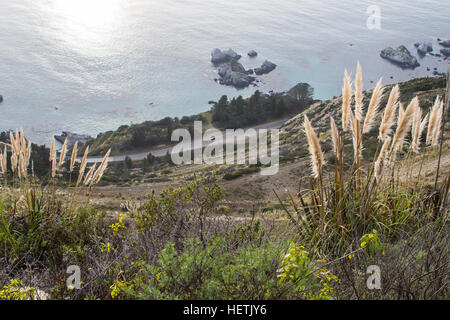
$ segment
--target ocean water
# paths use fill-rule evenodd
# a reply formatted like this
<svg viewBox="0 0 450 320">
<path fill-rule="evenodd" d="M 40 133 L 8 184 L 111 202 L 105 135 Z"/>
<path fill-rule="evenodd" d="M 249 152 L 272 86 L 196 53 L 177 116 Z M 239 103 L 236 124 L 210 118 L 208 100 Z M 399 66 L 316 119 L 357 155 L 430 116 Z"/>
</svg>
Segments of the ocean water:
<svg viewBox="0 0 450 320">
<path fill-rule="evenodd" d="M 308 82 L 315 88 L 315 98 L 324 99 L 339 95 L 344 68 L 354 73 L 357 60 L 363 65 L 365 87 L 370 88 L 383 75 L 385 84 L 431 74 L 426 67 L 444 72 L 450 67 L 449 61 L 427 56 L 419 60 L 421 67 L 411 70 L 403 70 L 380 58 L 379 51 L 387 46 L 405 45 L 417 56 L 412 44 L 423 39 L 433 41 L 435 52 L 439 50 L 436 38 L 450 39 L 450 2 L 438 0 L 359 1 L 303 0 L 84 0 L 0 0 L 0 94 L 4 96 L 4 102 L 0 104 L 0 130 L 22 127 L 29 138 L 38 143 L 47 143 L 52 135 L 67 131 L 93 135 L 128 124 L 174 116 L 189 115 L 209 110 L 208 100 L 218 100 L 223 93 L 229 96 L 249 96 L 257 89 L 265 92 L 286 90 L 300 82 Z M 263 77 L 259 88 L 251 87 L 243 90 L 222 86 L 213 81 L 217 74 L 210 62 L 210 51 L 215 48 L 232 48 L 243 55 L 241 62 L 248 68 L 260 65 L 265 58 L 278 64 L 277 70 Z M 370 30 L 366 24 L 368 18 L 367 7 L 373 4 L 378 5 L 381 11 L 381 29 Z M 245 55 L 251 48 L 259 52 L 258 58 L 250 59 Z"/>
</svg>

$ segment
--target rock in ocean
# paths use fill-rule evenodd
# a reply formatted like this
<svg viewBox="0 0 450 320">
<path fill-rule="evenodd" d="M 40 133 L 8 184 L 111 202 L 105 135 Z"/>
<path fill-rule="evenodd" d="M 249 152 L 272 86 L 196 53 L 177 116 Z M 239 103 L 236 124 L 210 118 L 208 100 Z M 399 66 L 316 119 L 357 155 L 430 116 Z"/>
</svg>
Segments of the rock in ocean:
<svg viewBox="0 0 450 320">
<path fill-rule="evenodd" d="M 217 48 L 216 48 L 212 51 L 211 56 L 211 62 L 216 65 L 222 63 L 229 62 L 232 60 L 238 60 L 242 57 L 241 56 L 231 49 L 230 49 L 223 51 Z"/>
<path fill-rule="evenodd" d="M 439 43 L 440 45 L 446 47 L 450 47 L 450 40 L 445 40 L 447 41 L 443 41 Z"/>
<path fill-rule="evenodd" d="M 72 149 L 76 141 L 80 143 L 84 143 L 88 141 L 88 140 L 92 138 L 88 135 L 82 135 L 74 133 L 64 131 L 61 135 L 55 135 L 55 139 L 61 143 L 63 143 L 67 138 L 67 147 L 69 150 Z"/>
<path fill-rule="evenodd" d="M 414 45 L 417 49 L 418 53 L 422 56 L 423 56 L 428 53 L 433 51 L 432 45 L 431 42 L 419 42 Z"/>
<path fill-rule="evenodd" d="M 255 78 L 248 75 L 244 67 L 238 62 L 233 61 L 230 63 L 224 63 L 219 67 L 218 72 L 221 79 L 219 80 L 220 84 L 229 85 L 239 88 L 243 88 L 248 86 L 255 81 Z"/>
<path fill-rule="evenodd" d="M 255 82 L 259 82 L 255 77 L 251 76 L 252 74 L 260 75 L 268 73 L 276 68 L 275 64 L 267 60 L 258 68 L 246 70 L 242 64 L 238 62 L 241 56 L 231 49 L 225 50 L 223 51 L 217 48 L 211 52 L 211 61 L 218 69 L 219 79 L 214 79 L 221 84 L 233 86 L 237 88 L 243 88 L 252 84 L 256 86 Z M 257 56 L 257 51 L 252 50 L 247 53 L 251 57 Z"/>
<path fill-rule="evenodd" d="M 449 57 L 450 55 L 450 49 L 449 49 L 443 48 L 445 49 L 441 49 L 440 51 L 445 57 Z"/>
<path fill-rule="evenodd" d="M 259 54 L 254 50 L 252 50 L 248 52 L 248 56 L 253 57 L 255 57 Z"/>
<path fill-rule="evenodd" d="M 388 47 L 380 52 L 381 57 L 390 61 L 393 63 L 398 65 L 403 68 L 409 68 L 414 69 L 420 65 L 415 57 L 410 54 L 409 50 L 405 46 L 401 45 L 395 51 L 392 47 Z"/>
<path fill-rule="evenodd" d="M 260 75 L 269 73 L 275 69 L 277 65 L 267 60 L 265 60 L 263 64 L 259 68 L 255 68 L 254 71 L 256 75 Z"/>
</svg>

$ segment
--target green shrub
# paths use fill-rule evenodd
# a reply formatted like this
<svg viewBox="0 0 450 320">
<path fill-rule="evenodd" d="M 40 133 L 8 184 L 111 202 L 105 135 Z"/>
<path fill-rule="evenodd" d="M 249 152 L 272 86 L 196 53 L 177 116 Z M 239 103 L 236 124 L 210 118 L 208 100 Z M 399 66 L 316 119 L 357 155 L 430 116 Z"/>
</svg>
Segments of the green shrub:
<svg viewBox="0 0 450 320">
<path fill-rule="evenodd" d="M 260 171 L 261 170 L 259 166 L 252 166 L 245 168 L 236 170 L 231 173 L 229 173 L 225 174 L 223 178 L 226 180 L 233 180 L 238 178 L 244 175 L 249 174 L 255 173 Z"/>
<path fill-rule="evenodd" d="M 34 298 L 35 294 L 35 289 L 33 288 L 25 288 L 22 281 L 13 279 L 10 283 L 4 286 L 0 290 L 0 300 L 29 300 Z"/>
<path fill-rule="evenodd" d="M 270 241 L 258 248 L 251 245 L 240 247 L 234 251 L 226 249 L 226 241 L 221 237 L 214 238 L 204 247 L 199 239 L 188 239 L 185 244 L 185 251 L 177 252 L 173 243 L 169 242 L 159 256 L 158 265 L 146 265 L 145 281 L 138 279 L 125 290 L 130 297 L 142 299 L 272 299 L 279 298 L 282 294 L 284 287 L 279 285 L 276 271 L 284 253 L 284 246 Z"/>
</svg>

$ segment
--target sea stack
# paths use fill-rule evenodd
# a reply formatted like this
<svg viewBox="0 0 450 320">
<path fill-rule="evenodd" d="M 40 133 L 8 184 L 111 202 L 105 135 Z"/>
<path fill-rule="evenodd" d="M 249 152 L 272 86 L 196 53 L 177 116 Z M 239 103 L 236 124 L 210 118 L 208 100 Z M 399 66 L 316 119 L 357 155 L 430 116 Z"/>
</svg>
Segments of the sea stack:
<svg viewBox="0 0 450 320">
<path fill-rule="evenodd" d="M 419 42 L 413 45 L 417 48 L 418 55 L 423 56 L 433 51 L 433 48 L 431 42 Z"/>
<path fill-rule="evenodd" d="M 218 75 L 221 77 L 213 80 L 223 85 L 229 85 L 238 88 L 244 88 L 250 85 L 256 86 L 255 82 L 261 82 L 256 79 L 257 78 L 250 75 L 261 75 L 269 73 L 274 70 L 277 66 L 273 63 L 267 60 L 259 67 L 254 69 L 246 69 L 239 61 L 242 56 L 231 49 L 221 51 L 223 50 L 216 48 L 211 52 L 211 61 L 214 66 L 218 68 Z M 248 51 L 248 56 L 253 57 L 257 56 L 257 52 L 254 50 Z"/>
<path fill-rule="evenodd" d="M 446 57 L 450 57 L 450 49 L 444 48 L 445 49 L 441 49 L 440 52 Z"/>
<path fill-rule="evenodd" d="M 241 64 L 236 61 L 232 61 L 231 63 L 224 63 L 218 68 L 218 73 L 221 78 L 219 81 L 221 84 L 233 86 L 237 88 L 243 88 L 248 86 L 256 79 L 248 75 L 246 70 Z"/>
<path fill-rule="evenodd" d="M 275 69 L 277 65 L 267 60 L 265 60 L 263 64 L 259 68 L 255 68 L 254 71 L 256 75 L 260 75 L 269 73 Z"/>
<path fill-rule="evenodd" d="M 251 57 L 255 57 L 259 54 L 254 50 L 252 50 L 248 52 L 248 56 Z"/>
<path fill-rule="evenodd" d="M 231 49 L 225 50 L 226 51 L 221 51 L 221 50 L 217 48 L 212 51 L 211 56 L 211 62 L 216 65 L 221 63 L 225 63 L 230 62 L 233 60 L 238 61 L 241 57 L 241 56 Z"/>
<path fill-rule="evenodd" d="M 450 40 L 446 40 L 438 43 L 441 44 L 439 45 L 446 47 L 450 47 Z"/>
<path fill-rule="evenodd" d="M 409 50 L 405 46 L 401 45 L 395 51 L 391 46 L 381 51 L 380 56 L 383 58 L 388 60 L 404 69 L 410 68 L 414 69 L 420 65 L 415 57 L 410 54 Z"/>
</svg>

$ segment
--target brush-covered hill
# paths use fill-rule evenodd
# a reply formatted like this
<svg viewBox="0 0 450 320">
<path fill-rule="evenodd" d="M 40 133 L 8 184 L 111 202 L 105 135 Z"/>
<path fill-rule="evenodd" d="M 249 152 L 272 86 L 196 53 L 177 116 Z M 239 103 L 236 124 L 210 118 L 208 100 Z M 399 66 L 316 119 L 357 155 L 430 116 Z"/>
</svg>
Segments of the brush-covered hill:
<svg viewBox="0 0 450 320">
<path fill-rule="evenodd" d="M 333 171 L 335 159 L 330 134 L 330 115 L 334 117 L 339 127 L 341 123 L 341 113 L 342 97 L 329 100 L 316 102 L 287 121 L 281 129 L 280 144 L 280 170 L 275 176 L 260 176 L 259 167 L 252 165 L 209 165 L 205 164 L 199 165 L 174 166 L 161 160 L 153 159 L 151 164 L 145 161 L 135 161 L 129 164 L 129 168 L 119 163 L 111 164 L 105 174 L 105 186 L 99 189 L 99 202 L 107 208 L 117 208 L 124 199 L 143 199 L 150 189 L 158 192 L 172 185 L 183 185 L 192 179 L 195 175 L 208 174 L 214 170 L 217 174 L 223 187 L 227 192 L 224 204 L 225 208 L 236 208 L 245 212 L 250 208 L 273 208 L 278 201 L 273 192 L 274 188 L 278 190 L 287 190 L 293 193 L 297 193 L 300 179 L 305 183 L 311 175 L 310 156 L 303 126 L 304 114 L 308 116 L 318 135 L 326 161 L 325 170 L 328 174 Z M 436 78 L 421 78 L 399 83 L 401 103 L 405 105 L 417 95 L 425 115 L 434 102 L 436 95 L 443 95 L 445 88 L 445 77 Z M 424 152 L 422 143 L 422 152 L 418 155 L 410 155 L 409 161 L 415 161 L 419 163 L 423 156 L 424 160 L 423 165 L 424 174 L 432 182 L 432 173 L 436 166 L 436 150 Z M 378 142 L 378 124 L 372 131 L 364 136 L 362 154 L 366 164 L 372 161 Z M 444 145 L 444 156 L 442 160 L 442 173 L 450 168 L 450 157 L 447 141 Z M 380 107 L 380 114 L 383 112 L 391 89 L 394 85 L 388 85 Z M 345 152 L 352 155 L 353 149 L 351 137 L 348 132 L 345 147 Z M 373 90 L 364 91 L 364 106 L 367 106 Z M 346 165 L 351 166 L 352 157 L 348 157 Z M 376 124 L 380 122 L 379 115 Z"/>
<path fill-rule="evenodd" d="M 320 101 L 313 104 L 306 110 L 287 121 L 282 128 L 282 132 L 285 142 L 288 143 L 302 140 L 304 138 L 303 127 L 303 121 L 304 115 L 307 115 L 313 125 L 317 130 L 318 136 L 322 133 L 329 132 L 330 126 L 330 115 L 334 118 L 337 125 L 341 126 L 341 118 L 342 96 L 334 99 L 324 101 Z M 443 96 L 446 84 L 445 77 L 428 77 L 426 78 L 419 78 L 404 82 L 398 83 L 400 88 L 400 103 L 406 106 L 413 97 L 417 96 L 420 102 L 420 106 L 424 111 L 425 115 L 432 106 L 437 95 Z M 384 109 L 387 102 L 390 90 L 396 85 L 394 84 L 385 86 L 385 93 L 380 106 L 380 114 Z M 364 97 L 363 103 L 366 108 L 369 103 L 373 90 L 363 91 Z M 376 128 L 369 134 L 376 137 L 377 133 Z"/>
<path fill-rule="evenodd" d="M 115 130 L 101 133 L 95 138 L 90 139 L 85 145 L 89 145 L 91 155 L 103 154 L 111 147 L 113 155 L 145 151 L 164 145 L 172 144 L 171 135 L 174 130 L 180 128 L 188 129 L 192 134 L 194 130 L 194 121 L 202 121 L 203 131 L 210 127 L 222 129 L 244 128 L 290 117 L 304 110 L 314 102 L 313 98 L 314 90 L 308 83 L 300 83 L 286 92 L 272 93 L 266 94 L 256 90 L 253 95 L 247 98 L 240 96 L 236 98 L 229 98 L 225 95 L 215 102 L 210 110 L 196 115 L 172 118 L 168 117 L 155 121 L 146 121 L 142 123 L 122 126 Z"/>
<path fill-rule="evenodd" d="M 328 158 L 333 158 L 332 145 L 330 133 L 330 116 L 333 117 L 339 127 L 341 127 L 341 119 L 342 97 L 317 102 L 313 104 L 306 110 L 287 121 L 281 129 L 281 137 L 284 153 L 295 150 L 297 154 L 305 155 L 309 155 L 307 148 L 303 124 L 304 120 L 304 114 L 308 116 L 322 144 L 322 148 Z M 404 82 L 398 83 L 400 90 L 400 102 L 405 108 L 412 99 L 417 96 L 424 115 L 427 114 L 435 101 L 437 95 L 442 97 L 445 91 L 446 82 L 445 77 L 428 77 L 424 78 L 419 78 Z M 378 124 L 364 137 L 363 155 L 370 160 L 378 144 Z M 384 96 L 381 102 L 377 119 L 376 124 L 380 123 L 382 114 L 387 103 L 390 91 L 395 85 L 395 84 L 385 86 Z M 364 97 L 363 102 L 365 112 L 373 92 L 373 90 L 368 90 L 363 92 Z M 352 142 L 350 132 L 346 140 L 345 148 L 352 148 Z"/>
<path fill-rule="evenodd" d="M 0 193 L 0 300 L 7 299 L 148 299 L 228 300 L 383 299 L 417 299 L 448 300 L 450 296 L 448 259 L 450 232 L 448 222 L 448 192 L 450 188 L 450 167 L 448 141 L 444 142 L 443 154 L 436 148 L 423 148 L 420 154 L 403 153 L 392 161 L 394 170 L 385 172 L 388 179 L 374 178 L 363 164 L 352 170 L 353 153 L 350 133 L 342 154 L 351 163 L 340 166 L 333 165 L 329 133 L 329 116 L 333 115 L 340 125 L 341 98 L 313 104 L 288 121 L 282 130 L 280 171 L 272 176 L 260 176 L 258 166 L 205 164 L 176 166 L 151 159 L 111 164 L 105 172 L 107 155 L 94 174 L 95 165 L 79 170 L 74 157 L 69 158 L 74 166 L 63 163 L 64 151 L 57 165 L 56 153 L 51 152 L 52 166 L 49 184 L 34 176 L 32 145 L 26 142 L 22 131 L 0 136 L 8 147 L 8 153 L 0 154 L 0 171 L 3 182 Z M 437 94 L 443 95 L 443 78 L 424 78 L 400 84 L 401 100 L 404 105 L 417 94 L 426 113 Z M 303 130 L 303 117 L 306 113 L 312 121 L 329 164 L 313 180 L 307 145 Z M 374 265 L 382 269 L 381 290 L 368 290 L 367 274 Z M 363 138 L 364 156 L 368 161 L 377 139 L 377 124 L 372 132 Z M 442 174 L 433 188 L 424 187 L 427 179 L 436 176 L 438 158 Z M 82 284 L 67 278 L 74 266 L 82 270 Z M 85 178 L 86 183 L 75 184 L 72 175 Z M 129 179 L 120 186 L 112 177 Z M 49 165 L 48 148 L 40 150 L 48 156 L 45 162 Z M 423 176 L 414 169 L 419 162 Z M 99 178 L 108 183 L 98 185 Z M 366 106 L 370 91 L 365 93 Z"/>
</svg>

